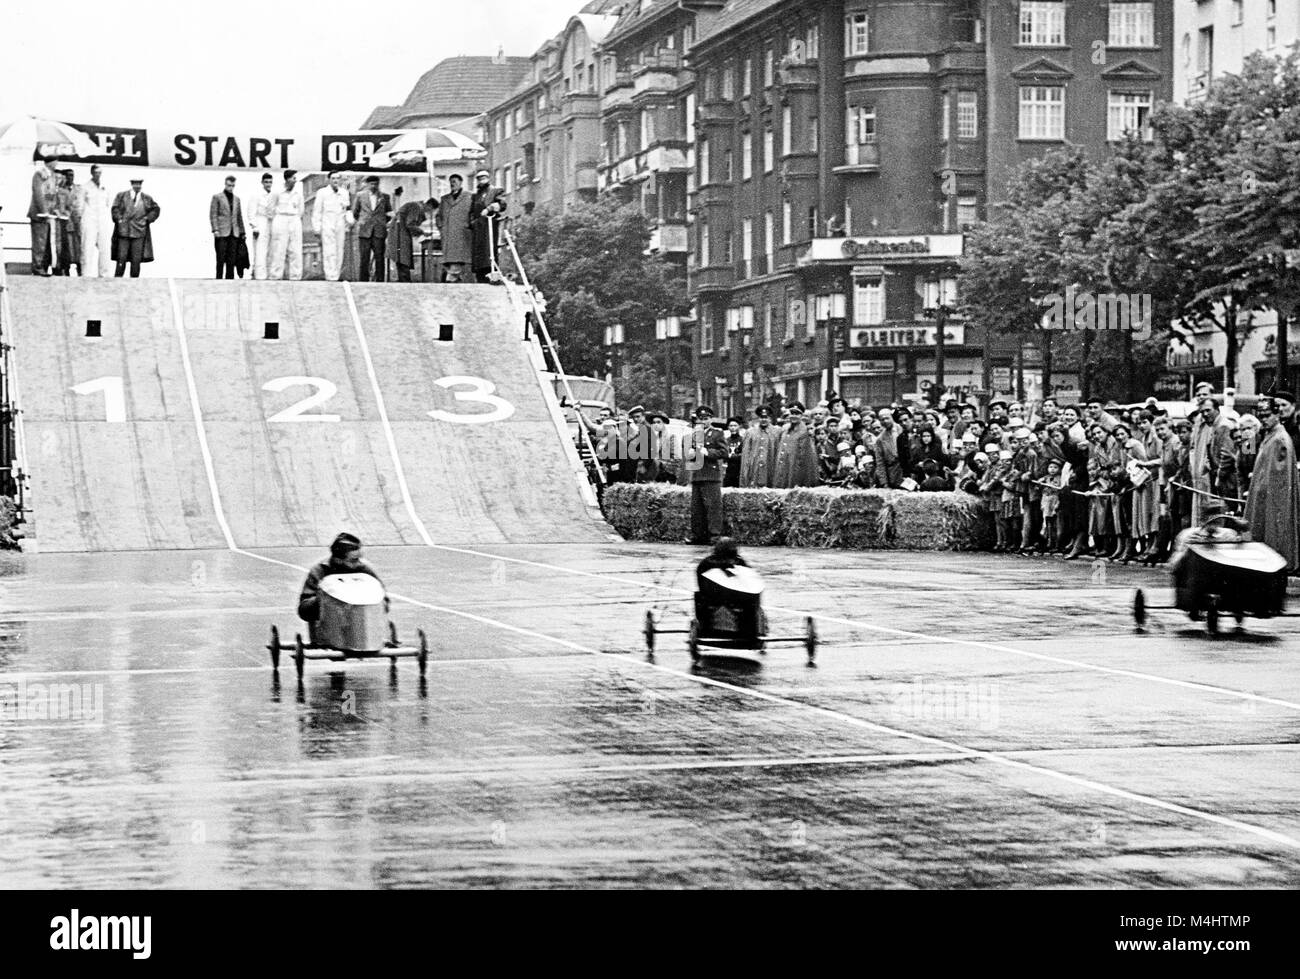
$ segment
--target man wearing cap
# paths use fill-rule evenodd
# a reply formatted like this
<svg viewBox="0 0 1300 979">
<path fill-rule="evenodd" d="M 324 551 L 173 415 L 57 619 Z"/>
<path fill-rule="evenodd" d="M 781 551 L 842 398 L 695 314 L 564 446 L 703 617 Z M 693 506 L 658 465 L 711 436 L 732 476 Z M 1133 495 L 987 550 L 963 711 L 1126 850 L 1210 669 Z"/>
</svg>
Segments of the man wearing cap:
<svg viewBox="0 0 1300 979">
<path fill-rule="evenodd" d="M 330 545 L 330 556 L 314 565 L 309 571 L 300 595 L 298 607 L 298 617 L 309 623 L 312 633 L 320 614 L 319 597 L 320 582 L 327 576 L 349 574 L 366 574 L 383 583 L 374 568 L 362 559 L 361 542 L 356 536 L 345 532 L 339 534 Z M 389 600 L 385 595 L 385 612 L 389 607 Z"/>
<path fill-rule="evenodd" d="M 813 435 L 807 423 L 803 405 L 794 401 L 789 407 L 790 417 L 780 441 L 772 484 L 774 488 L 816 487 L 820 484 L 818 457 Z"/>
<path fill-rule="evenodd" d="M 1283 390 L 1274 391 L 1273 397 L 1276 401 L 1279 412 L 1280 423 L 1292 441 L 1293 447 L 1300 446 L 1300 421 L 1297 416 L 1296 401 L 1296 395 L 1289 391 Z"/>
<path fill-rule="evenodd" d="M 772 411 L 768 405 L 760 405 L 755 409 L 756 423 L 747 430 L 742 443 L 741 455 L 740 486 L 744 488 L 766 488 L 771 486 L 774 478 L 781 439 L 780 430 L 772 426 Z"/>
<path fill-rule="evenodd" d="M 364 180 L 364 187 L 353 200 L 351 212 L 357 232 L 359 267 L 359 281 L 385 282 L 387 269 L 385 253 L 388 223 L 392 207 L 390 196 L 379 191 L 379 176 L 369 175 Z"/>
<path fill-rule="evenodd" d="M 726 424 L 713 421 L 712 408 L 701 406 L 696 410 L 696 425 L 685 453 L 685 467 L 691 490 L 691 544 L 710 544 L 723 534 L 723 507 L 722 492 L 723 466 L 728 453 L 723 432 Z"/>
<path fill-rule="evenodd" d="M 442 197 L 436 217 L 437 225 L 441 234 L 442 256 L 442 282 L 466 282 L 466 272 L 472 260 L 472 233 L 470 227 L 470 213 L 471 195 L 464 192 L 463 179 L 460 174 L 453 174 L 449 179 L 450 192 Z"/>
<path fill-rule="evenodd" d="M 50 239 L 52 226 L 51 211 L 58 185 L 57 156 L 36 156 L 40 163 L 32 177 L 31 195 L 28 213 L 32 256 L 31 270 L 34 275 L 50 276 Z"/>
<path fill-rule="evenodd" d="M 342 173 L 334 172 L 329 175 L 329 186 L 319 189 L 315 196 L 312 218 L 312 229 L 320 237 L 324 278 L 328 281 L 340 281 L 342 273 L 342 265 L 348 228 L 351 221 L 351 196 L 349 190 L 343 186 L 344 178 Z"/>
<path fill-rule="evenodd" d="M 1202 498 L 1201 519 L 1223 509 L 1234 509 L 1234 500 L 1238 495 L 1236 447 L 1232 434 L 1232 425 L 1220 411 L 1216 398 L 1207 394 L 1197 402 L 1203 422 L 1202 431 L 1204 447 L 1199 461 L 1201 481 L 1211 495 Z M 1194 468 L 1193 473 L 1195 479 L 1197 472 Z"/>
<path fill-rule="evenodd" d="M 129 262 L 131 278 L 139 277 L 141 264 L 154 261 L 150 225 L 160 217 L 160 209 L 151 196 L 142 191 L 142 178 L 132 178 L 130 190 L 118 193 L 110 212 L 115 225 L 113 241 L 114 258 L 116 263 L 115 277 L 122 277 Z"/>
<path fill-rule="evenodd" d="M 744 439 L 745 420 L 737 415 L 727 419 L 726 442 L 728 453 L 723 484 L 723 488 L 740 488 L 740 473 L 742 461 L 742 450 Z"/>
<path fill-rule="evenodd" d="M 1262 398 L 1255 410 L 1261 421 L 1263 437 L 1258 449 L 1244 515 L 1253 540 L 1260 541 L 1277 551 L 1287 562 L 1288 570 L 1293 573 L 1300 569 L 1300 484 L 1294 444 L 1281 423 L 1281 402 L 1275 398 Z"/>
<path fill-rule="evenodd" d="M 472 238 L 471 247 L 471 258 L 472 270 L 479 283 L 491 281 L 491 274 L 495 265 L 499 243 L 500 216 L 506 211 L 505 190 L 492 185 L 488 170 L 481 170 L 476 173 L 476 189 L 469 206 L 469 224 Z"/>
<path fill-rule="evenodd" d="M 285 276 L 286 258 L 288 266 L 288 279 L 296 281 L 302 278 L 303 217 L 305 208 L 301 187 L 297 185 L 296 170 L 289 169 L 283 172 L 284 185 L 282 190 L 272 194 L 267 203 L 267 210 L 271 217 L 269 251 L 269 279 L 278 280 Z"/>
</svg>

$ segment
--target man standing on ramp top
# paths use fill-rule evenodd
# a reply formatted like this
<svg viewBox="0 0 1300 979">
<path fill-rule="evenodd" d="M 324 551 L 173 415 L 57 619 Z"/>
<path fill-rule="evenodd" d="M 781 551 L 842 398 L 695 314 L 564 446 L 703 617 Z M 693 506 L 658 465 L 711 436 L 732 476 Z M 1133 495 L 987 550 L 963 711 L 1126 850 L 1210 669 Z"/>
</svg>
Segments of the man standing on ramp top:
<svg viewBox="0 0 1300 979">
<path fill-rule="evenodd" d="M 385 253 L 389 217 L 392 207 L 390 196 L 379 191 L 379 177 L 372 175 L 365 178 L 365 188 L 355 196 L 351 212 L 356 225 L 359 262 L 359 281 L 371 281 L 373 272 L 373 281 L 385 282 L 387 269 Z"/>
<path fill-rule="evenodd" d="M 271 218 L 269 207 L 272 198 L 273 176 L 269 173 L 264 173 L 261 178 L 261 185 L 247 201 L 246 211 L 253 239 L 252 258 L 252 273 L 255 280 L 263 280 L 267 279 L 267 262 L 269 250 Z"/>
<path fill-rule="evenodd" d="M 340 281 L 342 265 L 347 232 L 351 219 L 350 209 L 351 199 L 349 191 L 343 187 L 343 173 L 336 172 L 329 174 L 329 186 L 320 190 L 316 194 L 312 222 L 313 230 L 320 236 L 324 277 L 327 281 Z"/>
<path fill-rule="evenodd" d="M 330 557 L 316 564 L 310 569 L 299 598 L 298 617 L 313 625 L 319 619 L 320 611 L 319 591 L 321 580 L 331 575 L 365 574 L 375 578 L 382 586 L 382 581 L 372 566 L 362 559 L 361 541 L 353 535 L 345 532 L 339 534 L 330 545 Z M 389 607 L 389 601 L 385 595 L 385 612 Z"/>
<path fill-rule="evenodd" d="M 224 182 L 224 190 L 213 195 L 210 204 L 210 223 L 213 236 L 216 261 L 216 279 L 234 279 L 237 271 L 239 278 L 243 279 L 243 271 L 247 264 L 240 262 L 239 248 L 245 240 L 244 219 L 241 203 L 235 193 L 236 177 L 227 175 Z"/>
<path fill-rule="evenodd" d="M 493 269 L 496 264 L 499 245 L 500 216 L 506 211 L 505 191 L 501 188 L 491 185 L 491 178 L 488 170 L 479 170 L 476 175 L 477 188 L 469 206 L 469 218 L 472 237 L 472 270 L 479 283 L 490 282 Z"/>
<path fill-rule="evenodd" d="M 122 277 L 129 262 L 131 278 L 139 277 L 141 263 L 154 261 L 150 225 L 160 217 L 160 209 L 151 196 L 142 191 L 142 178 L 132 178 L 130 190 L 119 193 L 114 201 L 111 211 L 115 226 L 113 250 L 116 263 L 115 276 Z"/>
<path fill-rule="evenodd" d="M 301 189 L 297 184 L 295 170 L 284 170 L 284 190 L 271 195 L 267 205 L 268 212 L 271 216 L 269 278 L 275 281 L 284 277 L 286 256 L 288 260 L 288 278 L 295 281 L 302 279 L 302 219 L 305 207 Z"/>
</svg>

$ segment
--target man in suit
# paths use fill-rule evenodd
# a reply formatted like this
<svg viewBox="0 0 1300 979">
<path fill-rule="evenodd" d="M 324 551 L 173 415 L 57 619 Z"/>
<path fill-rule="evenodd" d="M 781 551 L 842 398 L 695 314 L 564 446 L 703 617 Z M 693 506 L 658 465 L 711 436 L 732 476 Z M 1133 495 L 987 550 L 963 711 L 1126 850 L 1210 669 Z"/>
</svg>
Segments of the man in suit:
<svg viewBox="0 0 1300 979">
<path fill-rule="evenodd" d="M 728 453 L 724 432 L 726 425 L 722 422 L 714 422 L 712 409 L 700 406 L 696 413 L 695 428 L 685 454 L 685 466 L 691 487 L 691 543 L 705 545 L 710 544 L 723 534 L 723 506 L 722 491 L 723 471 Z"/>
<path fill-rule="evenodd" d="M 266 207 L 271 219 L 268 274 L 270 279 L 277 280 L 285 277 L 286 258 L 288 263 L 288 279 L 296 281 L 302 278 L 303 217 L 305 206 L 301 188 L 297 184 L 295 170 L 284 170 L 284 188 L 269 198 Z"/>
<path fill-rule="evenodd" d="M 237 268 L 238 247 L 245 239 L 244 218 L 241 203 L 235 193 L 236 177 L 227 175 L 224 184 L 224 190 L 212 196 L 210 207 L 210 219 L 216 256 L 216 279 L 232 279 L 236 277 L 243 278 L 243 268 Z"/>
<path fill-rule="evenodd" d="M 454 174 L 449 178 L 450 192 L 442 197 L 437 214 L 437 223 L 440 232 L 443 256 L 442 282 L 465 282 L 465 271 L 472 258 L 472 234 L 470 228 L 470 211 L 471 195 L 463 192 L 463 178 L 458 174 Z"/>
<path fill-rule="evenodd" d="M 384 282 L 386 277 L 386 265 L 385 250 L 389 216 L 392 209 L 389 195 L 379 192 L 379 176 L 371 175 L 364 179 L 365 186 L 352 203 L 352 213 L 357 232 L 360 282 L 371 281 L 373 268 L 373 281 Z"/>
<path fill-rule="evenodd" d="M 111 211 L 115 226 L 114 239 L 115 277 L 122 277 L 129 261 L 132 278 L 139 277 L 141 263 L 154 261 L 150 226 L 160 215 L 160 208 L 150 196 L 142 191 L 143 179 L 135 178 L 130 181 L 132 190 L 121 192 L 116 196 Z"/>
<path fill-rule="evenodd" d="M 55 223 L 51 218 L 51 209 L 54 204 L 59 180 L 56 168 L 58 161 L 55 156 L 45 156 L 34 174 L 32 180 L 32 190 L 28 216 L 31 228 L 32 274 L 46 276 L 50 275 L 50 248 L 52 227 Z"/>
<path fill-rule="evenodd" d="M 491 186 L 490 175 L 487 170 L 479 170 L 476 175 L 477 187 L 470 204 L 469 218 L 472 237 L 472 269 L 478 282 L 490 282 L 499 244 L 499 217 L 506 209 L 503 188 Z"/>
</svg>

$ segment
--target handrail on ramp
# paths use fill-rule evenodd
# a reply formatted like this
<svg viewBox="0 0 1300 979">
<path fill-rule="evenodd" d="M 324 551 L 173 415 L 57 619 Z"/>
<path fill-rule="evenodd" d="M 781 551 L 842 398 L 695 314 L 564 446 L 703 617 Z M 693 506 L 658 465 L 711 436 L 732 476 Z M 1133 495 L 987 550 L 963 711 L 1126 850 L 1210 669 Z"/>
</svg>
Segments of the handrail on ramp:
<svg viewBox="0 0 1300 979">
<path fill-rule="evenodd" d="M 26 502 L 28 473 L 26 444 L 22 420 L 21 400 L 12 343 L 8 342 L 12 329 L 13 318 L 4 259 L 4 228 L 0 225 L 0 470 L 9 474 L 14 485 L 19 513 L 26 513 Z"/>
</svg>

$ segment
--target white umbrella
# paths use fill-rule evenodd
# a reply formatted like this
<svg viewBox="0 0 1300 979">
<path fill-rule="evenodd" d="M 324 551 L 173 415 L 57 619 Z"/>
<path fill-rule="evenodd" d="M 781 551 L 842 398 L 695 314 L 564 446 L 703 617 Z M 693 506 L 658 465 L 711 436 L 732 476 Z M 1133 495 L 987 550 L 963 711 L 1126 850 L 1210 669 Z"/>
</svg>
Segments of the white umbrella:
<svg viewBox="0 0 1300 979">
<path fill-rule="evenodd" d="M 0 127 L 0 149 L 17 149 L 38 152 L 42 155 L 54 155 L 62 158 L 87 157 L 99 155 L 101 151 L 85 134 L 62 122 L 27 116 Z"/>
<path fill-rule="evenodd" d="M 427 166 L 436 162 L 482 159 L 486 157 L 486 150 L 473 139 L 453 130 L 443 129 L 420 129 L 404 133 L 385 143 L 369 159 L 369 165 L 380 168 L 386 168 L 398 163 L 422 162 Z"/>
</svg>

